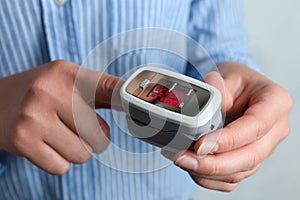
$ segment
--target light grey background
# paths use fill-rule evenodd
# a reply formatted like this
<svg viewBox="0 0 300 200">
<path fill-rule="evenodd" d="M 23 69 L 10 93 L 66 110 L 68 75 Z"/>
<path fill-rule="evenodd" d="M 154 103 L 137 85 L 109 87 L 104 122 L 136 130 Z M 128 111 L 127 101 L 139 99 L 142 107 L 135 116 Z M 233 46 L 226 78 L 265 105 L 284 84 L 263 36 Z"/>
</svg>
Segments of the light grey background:
<svg viewBox="0 0 300 200">
<path fill-rule="evenodd" d="M 294 104 L 293 110 L 290 118 L 291 132 L 288 138 L 282 143 L 279 146 L 271 157 L 266 160 L 256 174 L 241 183 L 236 190 L 231 193 L 224 193 L 212 191 L 200 188 L 195 192 L 195 200 L 278 200 L 300 200 L 300 108 L 300 12 L 300 0 L 245 0 L 245 10 L 246 14 L 245 18 L 246 26 L 249 36 L 249 48 L 252 55 L 255 60 L 261 67 L 264 71 L 266 75 L 289 91 L 293 98 Z"/>
</svg>

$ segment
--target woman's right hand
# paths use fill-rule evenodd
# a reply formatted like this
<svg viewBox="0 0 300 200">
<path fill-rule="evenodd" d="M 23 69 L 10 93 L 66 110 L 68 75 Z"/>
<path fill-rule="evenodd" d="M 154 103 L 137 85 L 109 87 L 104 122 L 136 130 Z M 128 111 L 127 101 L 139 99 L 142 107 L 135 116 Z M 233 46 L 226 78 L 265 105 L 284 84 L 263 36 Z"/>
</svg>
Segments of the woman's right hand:
<svg viewBox="0 0 300 200">
<path fill-rule="evenodd" d="M 81 94 L 83 89 L 74 87 L 76 76 L 79 70 L 79 66 L 73 63 L 65 61 L 54 61 L 34 69 L 0 79 L 0 149 L 19 156 L 23 156 L 39 167 L 52 174 L 62 175 L 68 171 L 71 163 L 85 163 L 91 156 L 91 151 L 99 153 L 106 148 L 109 143 L 109 127 L 105 121 L 95 113 L 93 108 L 89 105 Z M 89 77 L 94 78 L 101 77 L 96 90 L 96 106 L 101 107 L 110 107 L 111 95 L 119 78 L 102 73 L 86 70 L 84 82 L 86 81 L 85 90 L 89 88 Z M 82 141 L 79 136 L 75 126 L 73 108 L 74 98 L 76 98 L 76 108 L 82 113 L 82 117 L 79 121 L 84 127 L 80 130 L 85 132 Z M 92 129 L 91 119 L 96 117 L 99 123 L 100 129 Z"/>
</svg>

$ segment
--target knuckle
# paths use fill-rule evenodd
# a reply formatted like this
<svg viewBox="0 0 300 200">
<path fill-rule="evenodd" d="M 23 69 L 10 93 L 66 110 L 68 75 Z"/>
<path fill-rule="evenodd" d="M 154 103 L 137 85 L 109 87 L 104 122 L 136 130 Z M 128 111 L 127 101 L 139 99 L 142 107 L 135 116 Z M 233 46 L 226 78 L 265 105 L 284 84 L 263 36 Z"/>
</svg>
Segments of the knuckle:
<svg viewBox="0 0 300 200">
<path fill-rule="evenodd" d="M 225 182 L 227 182 L 231 184 L 240 183 L 244 178 L 240 175 L 236 175 L 231 177 Z"/>
<path fill-rule="evenodd" d="M 49 68 L 56 71 L 57 70 L 59 70 L 60 71 L 65 69 L 66 67 L 66 66 L 70 65 L 70 62 L 69 61 L 61 60 L 54 60 L 56 61 L 52 61 L 51 64 L 50 66 L 49 64 Z"/>
<path fill-rule="evenodd" d="M 290 129 L 291 129 L 288 123 L 281 132 L 281 136 L 280 141 L 281 141 L 288 137 L 290 133 Z"/>
<path fill-rule="evenodd" d="M 43 95 L 48 94 L 48 82 L 47 77 L 43 76 L 39 76 L 41 77 L 36 78 L 32 83 L 26 94 L 25 99 L 25 101 L 29 102 L 32 101 L 38 101 L 40 97 L 45 96 Z"/>
<path fill-rule="evenodd" d="M 234 149 L 238 146 L 239 142 L 239 138 L 233 135 L 229 138 L 231 138 L 231 147 L 229 148 Z"/>
<path fill-rule="evenodd" d="M 200 186 L 201 186 L 207 189 L 215 190 L 223 192 L 227 192 L 227 193 L 231 192 L 236 188 L 239 183 L 229 183 L 218 181 L 213 181 L 202 178 L 193 178 L 194 182 Z"/>
<path fill-rule="evenodd" d="M 290 135 L 290 131 L 291 129 L 289 125 L 287 127 L 286 125 L 286 130 L 282 132 L 285 134 L 283 134 L 284 138 L 288 137 L 289 133 Z"/>
<path fill-rule="evenodd" d="M 254 135 L 253 133 L 254 138 L 253 139 L 252 137 L 253 141 L 259 140 L 266 132 L 265 130 L 267 130 L 267 124 L 265 123 L 254 114 L 250 113 L 248 113 L 247 118 L 253 127 L 253 129 L 255 133 Z"/>
<path fill-rule="evenodd" d="M 246 171 L 250 171 L 254 169 L 258 166 L 259 162 L 259 157 L 258 159 L 257 155 L 253 154 L 249 154 L 249 159 L 248 159 L 249 161 L 248 162 Z"/>
<path fill-rule="evenodd" d="M 254 121 L 253 125 L 257 126 L 255 128 L 256 132 L 255 136 L 255 140 L 260 140 L 258 139 L 262 138 L 266 131 L 264 130 L 268 129 L 266 127 L 267 125 L 266 124 L 261 122 L 261 120 L 259 120 L 256 116 L 252 115 L 252 116 L 254 120 Z"/>
<path fill-rule="evenodd" d="M 69 171 L 70 167 L 70 163 L 66 162 L 68 163 L 60 164 L 56 165 L 58 166 L 52 166 L 49 168 L 45 170 L 52 174 L 55 175 L 59 175 L 59 176 L 63 175 Z"/>
<path fill-rule="evenodd" d="M 66 98 L 69 97 L 69 91 L 72 86 L 68 81 L 69 80 L 65 77 L 59 77 L 62 75 L 58 75 L 54 73 L 45 73 L 36 78 L 35 79 L 31 84 L 24 98 L 23 103 L 23 107 L 25 106 L 29 106 L 35 109 L 39 106 L 43 105 L 43 109 L 45 109 L 49 108 L 49 105 L 54 105 L 51 103 L 56 103 L 58 102 L 65 101 Z M 60 98 L 62 97 L 67 97 L 65 98 Z M 47 106 L 44 105 L 47 103 Z"/>
<path fill-rule="evenodd" d="M 234 103 L 233 97 L 230 95 L 226 95 L 225 102 L 225 107 L 226 105 L 225 110 L 226 111 L 227 111 L 231 109 Z"/>
<path fill-rule="evenodd" d="M 24 106 L 19 112 L 8 137 L 9 137 L 9 141 L 11 142 L 13 148 L 14 148 L 20 152 L 26 148 L 31 142 L 34 137 L 35 140 L 37 136 L 37 129 L 34 129 L 34 128 L 40 119 L 34 110 L 35 109 L 31 106 Z"/>
<path fill-rule="evenodd" d="M 276 84 L 274 86 L 274 91 L 276 91 L 279 93 L 276 93 L 278 97 L 281 97 L 282 99 L 282 101 L 280 102 L 284 103 L 284 109 L 285 107 L 288 112 L 292 109 L 293 104 L 293 100 L 291 96 L 285 89 L 280 86 Z"/>
<path fill-rule="evenodd" d="M 57 60 L 52 62 L 51 63 L 48 67 L 47 73 L 45 73 L 45 75 L 48 80 L 47 85 L 51 85 L 50 86 L 55 89 L 51 92 L 55 92 L 58 93 L 63 91 L 67 92 L 73 90 L 74 82 L 75 84 L 76 74 L 80 67 L 75 64 L 68 61 L 61 60 Z M 62 95 L 66 95 L 63 93 L 59 94 Z"/>
<path fill-rule="evenodd" d="M 213 188 L 209 187 L 208 183 L 207 185 L 207 180 L 206 179 L 195 176 L 192 176 L 193 181 L 198 185 L 208 189 L 212 189 Z"/>
<path fill-rule="evenodd" d="M 87 150 L 83 150 L 79 152 L 75 155 L 75 157 L 73 161 L 74 163 L 81 164 L 86 162 L 91 158 L 91 154 L 86 151 Z"/>
<path fill-rule="evenodd" d="M 41 117 L 40 110 L 36 108 L 40 107 L 36 104 L 38 103 L 25 102 L 25 103 L 24 107 L 20 110 L 17 121 L 16 126 L 17 130 L 21 132 L 23 131 L 20 129 L 25 129 L 25 130 L 31 127 L 35 124 L 39 124 L 40 123 L 42 119 Z"/>
<path fill-rule="evenodd" d="M 33 119 L 34 111 L 32 107 L 27 105 L 25 106 L 21 109 L 19 114 L 18 119 L 17 125 L 20 126 L 20 123 L 27 121 L 31 119 Z"/>
<path fill-rule="evenodd" d="M 240 143 L 240 138 L 238 136 L 237 132 L 232 129 L 233 130 L 232 132 L 233 134 L 228 135 L 228 139 L 229 147 L 230 149 L 234 149 L 238 147 L 239 147 Z"/>
<path fill-rule="evenodd" d="M 209 187 L 208 187 L 202 179 L 194 179 L 194 182 L 198 185 L 203 187 L 207 189 L 213 189 Z"/>
<path fill-rule="evenodd" d="M 224 135 L 223 139 L 226 140 L 222 143 L 224 143 L 223 147 L 227 149 L 225 150 L 230 150 L 235 149 L 239 147 L 240 147 L 241 143 L 240 132 L 240 127 L 236 124 L 230 124 L 227 126 L 228 132 L 229 134 L 222 134 Z"/>
<path fill-rule="evenodd" d="M 212 176 L 216 176 L 220 174 L 220 167 L 217 165 L 211 165 L 208 171 L 207 175 Z"/>
<path fill-rule="evenodd" d="M 222 189 L 221 190 L 221 191 L 229 193 L 234 191 L 236 188 L 238 184 L 239 183 L 232 183 L 234 184 L 229 183 L 225 183 Z"/>
<path fill-rule="evenodd" d="M 15 127 L 14 129 L 10 135 L 10 139 L 12 144 L 14 148 L 19 150 L 23 149 L 26 145 L 28 141 L 29 138 L 28 133 L 25 126 L 24 127 L 23 123 L 18 123 Z"/>
<path fill-rule="evenodd" d="M 44 86 L 44 80 L 42 78 L 38 78 L 35 80 L 34 81 L 31 86 L 27 92 L 26 96 L 27 98 L 25 99 L 30 99 L 38 97 L 41 93 L 42 92 L 44 91 L 43 84 Z"/>
<path fill-rule="evenodd" d="M 52 72 L 59 75 L 63 74 L 64 76 L 70 74 L 74 75 L 77 71 L 80 68 L 77 65 L 71 62 L 64 60 L 55 60 L 54 62 L 53 60 L 49 66 L 48 65 L 50 72 Z"/>
</svg>

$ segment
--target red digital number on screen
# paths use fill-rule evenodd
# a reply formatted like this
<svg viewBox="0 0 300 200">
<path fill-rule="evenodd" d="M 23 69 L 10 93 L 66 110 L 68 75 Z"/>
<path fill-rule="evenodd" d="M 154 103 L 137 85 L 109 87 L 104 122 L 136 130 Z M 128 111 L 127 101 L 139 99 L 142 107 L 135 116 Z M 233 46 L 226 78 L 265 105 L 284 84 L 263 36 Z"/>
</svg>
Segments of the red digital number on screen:
<svg viewBox="0 0 300 200">
<path fill-rule="evenodd" d="M 154 100 L 156 100 L 164 103 L 165 104 L 175 108 L 177 108 L 179 107 L 181 102 L 183 101 L 185 96 L 182 94 L 172 91 L 170 93 L 169 89 L 161 85 L 157 84 L 153 89 L 148 95 L 148 97 L 150 97 Z"/>
</svg>

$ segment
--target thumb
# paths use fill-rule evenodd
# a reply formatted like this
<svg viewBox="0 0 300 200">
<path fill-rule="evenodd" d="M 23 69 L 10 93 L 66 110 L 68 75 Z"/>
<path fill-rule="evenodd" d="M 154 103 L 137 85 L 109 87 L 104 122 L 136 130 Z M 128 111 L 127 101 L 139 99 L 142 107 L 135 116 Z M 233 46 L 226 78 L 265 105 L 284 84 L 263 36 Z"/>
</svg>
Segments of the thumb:
<svg viewBox="0 0 300 200">
<path fill-rule="evenodd" d="M 217 72 L 213 71 L 214 72 L 209 72 L 204 79 L 206 83 L 215 87 L 221 92 L 222 96 L 222 111 L 225 112 L 229 110 L 232 106 L 233 102 L 233 100 L 232 96 L 226 87 L 225 82 L 222 76 Z"/>
</svg>

